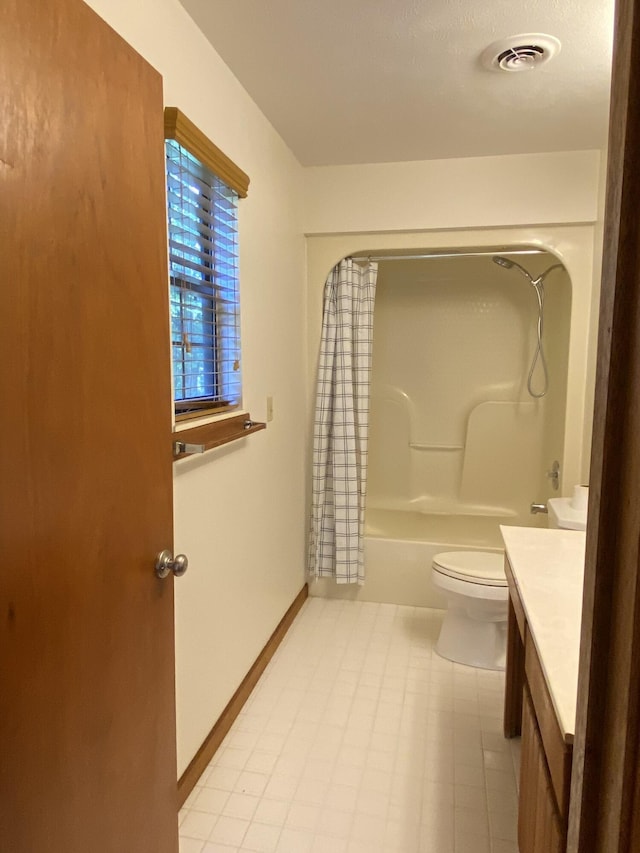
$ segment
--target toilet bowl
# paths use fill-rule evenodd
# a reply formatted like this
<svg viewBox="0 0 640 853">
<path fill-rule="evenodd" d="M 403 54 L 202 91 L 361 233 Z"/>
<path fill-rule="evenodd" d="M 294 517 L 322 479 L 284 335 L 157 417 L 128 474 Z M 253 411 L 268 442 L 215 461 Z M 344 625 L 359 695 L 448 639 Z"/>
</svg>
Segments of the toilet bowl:
<svg viewBox="0 0 640 853">
<path fill-rule="evenodd" d="M 502 554 L 476 551 L 453 551 L 436 554 L 432 566 L 432 581 L 446 596 L 448 607 L 435 650 L 440 656 L 459 663 L 484 669 L 505 670 L 508 590 L 504 567 L 504 558 Z"/>
<path fill-rule="evenodd" d="M 501 554 L 475 551 L 453 551 L 436 554 L 432 566 L 432 581 L 445 595 L 448 606 L 435 651 L 443 657 L 456 662 L 480 668 L 504 670 L 506 661 L 506 644 L 508 609 L 508 588 L 504 570 L 504 559 Z M 547 501 L 549 527 L 578 530 L 585 530 L 587 521 L 588 486 L 575 486 L 573 498 L 554 498 Z"/>
</svg>

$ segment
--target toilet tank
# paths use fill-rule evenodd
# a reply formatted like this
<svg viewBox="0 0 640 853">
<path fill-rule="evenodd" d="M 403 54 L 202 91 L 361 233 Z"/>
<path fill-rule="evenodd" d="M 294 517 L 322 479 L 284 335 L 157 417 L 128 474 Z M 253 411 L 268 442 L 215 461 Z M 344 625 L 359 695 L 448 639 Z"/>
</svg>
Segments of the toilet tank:
<svg viewBox="0 0 640 853">
<path fill-rule="evenodd" d="M 586 501 L 584 507 L 575 508 L 573 498 L 552 498 L 547 501 L 548 513 L 548 526 L 551 528 L 559 528 L 584 531 L 586 529 L 587 515 Z"/>
</svg>

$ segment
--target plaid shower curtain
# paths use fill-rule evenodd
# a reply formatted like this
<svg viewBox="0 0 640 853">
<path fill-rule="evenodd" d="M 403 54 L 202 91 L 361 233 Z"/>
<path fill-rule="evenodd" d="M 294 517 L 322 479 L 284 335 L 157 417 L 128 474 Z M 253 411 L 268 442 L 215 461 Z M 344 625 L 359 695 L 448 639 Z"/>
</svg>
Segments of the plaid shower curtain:
<svg viewBox="0 0 640 853">
<path fill-rule="evenodd" d="M 334 576 L 337 583 L 364 583 L 363 538 L 366 485 L 370 374 L 373 337 L 373 319 L 377 264 L 369 262 L 362 264 L 346 258 L 333 268 L 325 284 L 323 324 L 318 375 L 313 445 L 312 504 L 308 569 L 315 577 Z"/>
</svg>

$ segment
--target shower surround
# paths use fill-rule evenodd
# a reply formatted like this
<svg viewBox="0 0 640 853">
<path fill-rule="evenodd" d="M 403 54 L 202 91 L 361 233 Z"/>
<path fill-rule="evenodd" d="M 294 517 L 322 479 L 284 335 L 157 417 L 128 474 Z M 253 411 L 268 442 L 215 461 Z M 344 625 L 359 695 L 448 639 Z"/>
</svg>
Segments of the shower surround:
<svg viewBox="0 0 640 853">
<path fill-rule="evenodd" d="M 499 524 L 544 525 L 545 519 L 530 514 L 530 503 L 544 501 L 554 494 L 547 472 L 556 458 L 562 463 L 565 422 L 571 293 L 569 278 L 563 268 L 552 272 L 546 280 L 544 342 L 549 374 L 549 392 L 538 400 L 527 392 L 527 377 L 536 345 L 537 300 L 532 289 L 518 272 L 497 266 L 490 257 L 465 257 L 380 262 L 375 308 L 365 552 L 366 586 L 357 592 L 336 591 L 322 581 L 315 594 L 351 596 L 366 600 L 439 607 L 444 603 L 430 583 L 429 565 L 437 551 L 476 548 L 500 551 Z M 557 260 L 547 253 L 519 259 L 535 277 Z M 534 391 L 544 378 L 538 366 L 532 378 Z"/>
</svg>

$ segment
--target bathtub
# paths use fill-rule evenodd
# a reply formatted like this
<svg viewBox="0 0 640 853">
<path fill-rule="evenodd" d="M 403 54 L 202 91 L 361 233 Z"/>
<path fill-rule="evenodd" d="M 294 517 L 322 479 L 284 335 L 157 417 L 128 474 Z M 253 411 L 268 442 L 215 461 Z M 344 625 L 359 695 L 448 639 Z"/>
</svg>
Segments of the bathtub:
<svg viewBox="0 0 640 853">
<path fill-rule="evenodd" d="M 364 586 L 335 584 L 332 579 L 324 578 L 310 583 L 310 595 L 436 608 L 445 608 L 445 601 L 439 591 L 432 585 L 430 567 L 435 554 L 446 550 L 484 550 L 499 553 L 503 551 L 499 525 L 517 523 L 515 517 L 467 515 L 437 514 L 372 509 L 367 511 L 365 541 L 365 582 Z"/>
</svg>

